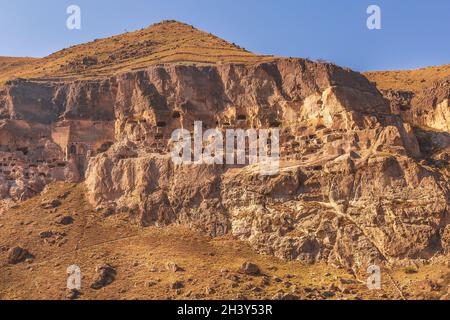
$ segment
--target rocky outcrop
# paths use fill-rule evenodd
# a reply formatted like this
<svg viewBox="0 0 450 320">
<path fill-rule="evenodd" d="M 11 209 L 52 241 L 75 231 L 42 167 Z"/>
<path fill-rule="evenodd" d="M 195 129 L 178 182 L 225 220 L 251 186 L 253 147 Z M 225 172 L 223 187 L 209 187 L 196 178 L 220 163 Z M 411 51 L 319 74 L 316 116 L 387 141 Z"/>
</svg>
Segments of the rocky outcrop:
<svg viewBox="0 0 450 320">
<path fill-rule="evenodd" d="M 448 178 L 428 170 L 406 157 L 377 155 L 365 160 L 344 156 L 329 163 L 323 172 L 313 172 L 301 165 L 285 165 L 279 176 L 271 178 L 259 176 L 258 172 L 249 168 L 230 170 L 224 173 L 221 168 L 203 167 L 175 168 L 169 158 L 155 155 L 122 160 L 114 165 L 105 166 L 103 161 L 109 161 L 109 156 L 91 163 L 87 183 L 95 204 L 114 208 L 116 212 L 128 212 L 139 219 L 144 226 L 153 225 L 162 226 L 174 223 L 184 224 L 213 236 L 219 236 L 230 233 L 242 240 L 250 241 L 258 252 L 274 255 L 288 260 L 295 259 L 311 262 L 327 261 L 355 268 L 363 268 L 372 263 L 409 258 L 429 258 L 441 250 L 449 250 L 445 235 L 448 224 Z"/>
<path fill-rule="evenodd" d="M 450 132 L 450 108 L 449 104 L 450 98 L 450 78 L 446 78 L 435 82 L 431 87 L 425 89 L 420 93 L 417 96 L 412 102 L 413 108 L 410 115 L 411 121 L 419 125 L 435 129 L 441 131 Z"/>
<path fill-rule="evenodd" d="M 423 157 L 446 170 L 445 165 L 450 158 L 450 109 L 449 105 L 450 93 L 450 79 L 445 78 L 436 81 L 429 86 L 414 92 L 410 91 L 382 90 L 383 95 L 390 103 L 392 113 L 400 115 L 404 121 L 414 127 L 415 136 L 417 137 Z"/>
<path fill-rule="evenodd" d="M 153 225 L 162 226 L 174 223 L 185 224 L 214 237 L 230 233 L 240 239 L 249 241 L 257 251 L 290 260 L 295 259 L 311 262 L 323 261 L 336 263 L 358 270 L 371 264 L 408 258 L 415 259 L 426 258 L 448 249 L 445 234 L 448 223 L 449 186 L 447 173 L 420 163 L 421 149 L 411 126 L 390 111 L 389 105 L 369 82 L 358 74 L 330 65 L 318 64 L 303 60 L 283 60 L 275 63 L 252 66 L 228 65 L 202 68 L 165 66 L 119 77 L 116 104 L 116 144 L 105 153 L 90 160 L 86 181 L 92 202 L 95 206 L 108 212 L 127 212 L 146 226 Z M 169 156 L 149 146 L 157 142 L 162 150 L 171 142 L 166 139 L 175 128 L 191 128 L 195 120 L 201 120 L 209 127 L 265 128 L 276 125 L 281 126 L 282 162 L 280 175 L 264 178 L 254 166 L 175 166 Z M 155 141 L 155 132 L 162 137 Z"/>
<path fill-rule="evenodd" d="M 333 162 L 334 169 L 310 175 L 299 167 L 289 168 L 279 177 L 263 184 L 257 183 L 249 186 L 248 181 L 242 173 L 230 180 L 233 187 L 226 186 L 224 190 L 229 190 L 224 198 L 230 209 L 234 233 L 242 239 L 248 239 L 262 252 L 288 259 L 300 259 L 314 262 L 319 261 L 338 262 L 349 267 L 366 267 L 371 263 L 398 258 L 428 258 L 441 248 L 441 234 L 448 222 L 448 180 L 436 177 L 430 172 L 422 168 L 406 158 L 385 157 L 381 156 L 372 158 L 366 162 L 344 157 Z M 243 193 L 251 199 L 239 202 Z M 244 192 L 250 189 L 255 194 Z M 240 179 L 245 180 L 237 185 Z"/>
<path fill-rule="evenodd" d="M 430 123 L 443 130 L 449 123 L 443 103 L 447 91 L 439 86 L 432 90 L 438 98 L 432 113 L 422 113 L 417 95 L 390 92 L 391 105 L 365 77 L 350 70 L 302 59 L 279 59 L 273 62 L 248 65 L 224 64 L 213 66 L 158 65 L 97 81 L 53 82 L 20 80 L 10 82 L 1 93 L 0 113 L 5 118 L 0 127 L 0 140 L 6 160 L 2 164 L 0 197 L 21 200 L 39 192 L 46 184 L 56 180 L 86 180 L 91 203 L 106 216 L 117 213 L 128 214 L 145 227 L 183 224 L 214 237 L 230 234 L 250 242 L 257 251 L 289 260 L 336 263 L 359 271 L 371 264 L 402 259 L 425 259 L 448 250 L 448 219 L 449 190 L 448 159 L 442 157 L 439 162 L 423 162 L 428 136 L 420 136 L 411 125 Z M 280 173 L 274 176 L 262 176 L 256 165 L 175 165 L 170 156 L 172 131 L 182 128 L 192 131 L 194 121 L 201 121 L 204 129 L 280 129 L 281 162 Z M 437 135 L 432 141 L 445 145 L 445 138 Z"/>
<path fill-rule="evenodd" d="M 445 78 L 435 82 L 430 86 L 416 92 L 405 91 L 387 90 L 382 91 L 384 95 L 390 102 L 392 112 L 396 114 L 400 114 L 406 122 L 418 127 L 446 132 L 450 132 L 450 109 L 449 105 L 450 97 L 450 78 Z"/>
<path fill-rule="evenodd" d="M 95 121 L 102 120 L 114 120 L 114 106 L 113 95 L 109 81 L 87 81 L 63 82 L 29 81 L 30 80 L 16 80 L 9 81 L 5 87 L 4 94 L 3 111 L 0 107 L 0 112 L 3 116 L 13 120 L 23 120 L 35 123 L 52 124 L 63 118 L 67 120 L 91 120 Z"/>
<path fill-rule="evenodd" d="M 114 97 L 109 81 L 55 82 L 22 80 L 8 81 L 0 94 L 0 201 L 5 200 L 22 201 L 40 193 L 47 184 L 56 181 L 78 182 L 83 179 L 89 156 L 105 151 L 114 141 Z"/>
<path fill-rule="evenodd" d="M 8 252 L 8 256 L 7 260 L 9 264 L 13 265 L 21 263 L 27 260 L 28 259 L 32 259 L 33 257 L 34 256 L 29 253 L 29 251 L 20 247 L 13 247 L 15 248 L 11 248 Z"/>
</svg>

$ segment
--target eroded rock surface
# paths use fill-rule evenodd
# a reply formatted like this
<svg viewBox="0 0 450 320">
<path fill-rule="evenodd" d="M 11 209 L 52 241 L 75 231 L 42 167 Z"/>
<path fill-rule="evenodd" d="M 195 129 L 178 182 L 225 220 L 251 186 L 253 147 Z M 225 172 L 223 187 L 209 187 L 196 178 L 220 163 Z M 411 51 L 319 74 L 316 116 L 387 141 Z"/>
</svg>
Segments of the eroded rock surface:
<svg viewBox="0 0 450 320">
<path fill-rule="evenodd" d="M 450 78 L 444 78 L 434 82 L 429 86 L 419 90 L 415 91 L 382 90 L 383 94 L 391 102 L 391 108 L 393 113 L 401 115 L 405 121 L 419 127 L 431 129 L 444 132 L 450 132 L 450 109 L 449 105 L 450 97 Z"/>
<path fill-rule="evenodd" d="M 302 60 L 283 60 L 275 63 L 247 67 L 237 66 L 197 69 L 166 67 L 127 76 L 128 88 L 134 88 L 134 102 L 119 103 L 115 145 L 108 152 L 90 160 L 86 181 L 94 205 L 101 208 L 112 208 L 117 212 L 127 212 L 138 217 L 143 225 L 187 224 L 214 237 L 230 233 L 240 239 L 250 241 L 258 251 L 287 259 L 297 259 L 309 262 L 325 261 L 356 269 L 365 268 L 370 264 L 409 258 L 428 258 L 449 248 L 444 236 L 448 223 L 449 184 L 447 172 L 423 160 L 423 152 L 412 127 L 391 111 L 387 102 L 367 80 L 356 73 L 329 65 L 317 64 Z M 281 128 L 282 162 L 280 175 L 272 177 L 262 177 L 256 167 L 244 166 L 231 168 L 226 166 L 175 166 L 166 153 L 170 131 L 180 127 L 191 128 L 194 120 L 202 120 L 209 127 L 267 128 L 278 124 Z M 152 125 L 158 134 L 156 144 L 148 146 L 152 141 Z"/>
<path fill-rule="evenodd" d="M 430 113 L 421 112 L 422 100 L 407 94 L 390 94 L 391 104 L 363 75 L 329 64 L 317 63 L 301 59 L 277 59 L 272 62 L 256 64 L 221 64 L 201 67 L 170 64 L 154 66 L 102 80 L 66 82 L 13 81 L 0 95 L 0 139 L 1 181 L 0 198 L 20 201 L 39 193 L 46 184 L 54 180 L 77 181 L 86 180 L 90 201 L 105 217 L 117 213 L 128 214 L 145 226 L 183 224 L 214 237 L 230 234 L 250 242 L 257 251 L 286 259 L 310 262 L 326 261 L 358 270 L 371 264 L 397 260 L 426 258 L 449 251 L 448 230 L 449 179 L 448 160 L 445 155 L 449 121 L 445 97 L 449 83 L 438 84 L 433 90 L 437 98 Z M 192 132 L 194 121 L 203 121 L 204 129 L 251 128 L 280 128 L 281 168 L 277 176 L 262 176 L 256 166 L 194 165 L 175 165 L 170 158 L 171 134 L 175 129 L 184 128 Z M 441 149 L 438 162 L 426 151 L 428 135 L 420 136 L 414 127 L 418 123 L 441 130 L 432 139 Z"/>
</svg>

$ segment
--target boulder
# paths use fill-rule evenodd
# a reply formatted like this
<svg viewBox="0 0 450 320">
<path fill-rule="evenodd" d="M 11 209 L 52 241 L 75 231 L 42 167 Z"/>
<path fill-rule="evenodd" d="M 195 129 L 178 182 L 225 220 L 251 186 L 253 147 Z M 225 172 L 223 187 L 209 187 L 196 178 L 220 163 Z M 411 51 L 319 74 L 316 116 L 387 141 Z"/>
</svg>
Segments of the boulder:
<svg viewBox="0 0 450 320">
<path fill-rule="evenodd" d="M 60 225 L 64 225 L 65 226 L 70 225 L 74 223 L 74 218 L 71 216 L 64 216 L 66 217 L 62 217 L 58 222 Z"/>
<path fill-rule="evenodd" d="M 169 262 L 166 264 L 166 268 L 167 270 L 175 273 L 176 272 L 184 272 L 185 270 L 181 267 L 176 264 L 177 263 L 172 262 Z"/>
<path fill-rule="evenodd" d="M 172 289 L 175 290 L 183 289 L 185 286 L 184 282 L 180 281 L 176 281 L 172 283 L 171 286 Z"/>
<path fill-rule="evenodd" d="M 96 271 L 98 275 L 96 280 L 91 284 L 91 288 L 95 290 L 99 290 L 109 285 L 115 281 L 115 276 L 116 278 L 117 273 L 116 269 L 110 265 L 106 264 L 107 265 L 103 265 L 96 268 Z"/>
<path fill-rule="evenodd" d="M 239 270 L 239 273 L 251 276 L 257 276 L 261 275 L 261 271 L 259 267 L 255 264 L 250 262 L 245 262 L 241 267 Z"/>
<path fill-rule="evenodd" d="M 28 259 L 33 257 L 33 255 L 27 250 L 20 247 L 12 247 L 8 252 L 7 259 L 8 263 L 14 265 L 14 264 L 18 264 L 24 262 Z"/>
</svg>

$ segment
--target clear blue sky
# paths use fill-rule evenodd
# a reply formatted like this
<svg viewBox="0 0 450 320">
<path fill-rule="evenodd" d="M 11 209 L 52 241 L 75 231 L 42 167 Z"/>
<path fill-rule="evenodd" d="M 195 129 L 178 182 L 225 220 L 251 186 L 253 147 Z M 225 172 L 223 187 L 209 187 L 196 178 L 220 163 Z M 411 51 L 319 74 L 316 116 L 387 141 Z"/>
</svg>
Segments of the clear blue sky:
<svg viewBox="0 0 450 320">
<path fill-rule="evenodd" d="M 41 57 L 66 47 L 91 40 L 141 28 L 164 19 L 174 19 L 191 24 L 258 53 L 298 57 L 321 58 L 358 70 L 401 69 L 450 63 L 450 0 L 235 0 L 25 0 L 0 0 L 0 55 Z M 382 10 L 382 30 L 369 31 L 366 26 L 366 10 L 369 4 L 378 4 Z M 71 4 L 79 5 L 82 10 L 82 30 L 68 30 L 65 23 L 67 18 L 66 9 Z"/>
</svg>

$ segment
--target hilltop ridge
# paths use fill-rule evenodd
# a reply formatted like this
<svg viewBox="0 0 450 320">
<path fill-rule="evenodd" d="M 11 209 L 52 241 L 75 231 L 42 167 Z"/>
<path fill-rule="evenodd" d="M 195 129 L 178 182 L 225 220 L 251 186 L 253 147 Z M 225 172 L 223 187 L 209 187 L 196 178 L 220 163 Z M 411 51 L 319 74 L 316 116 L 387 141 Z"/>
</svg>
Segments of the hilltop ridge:
<svg viewBox="0 0 450 320">
<path fill-rule="evenodd" d="M 35 59 L 14 68 L 5 68 L 0 76 L 0 82 L 17 78 L 66 78 L 84 79 L 108 77 L 117 73 L 141 69 L 151 65 L 166 63 L 189 64 L 197 64 L 206 65 L 220 63 L 255 63 L 273 60 L 272 56 L 257 55 L 209 33 L 200 30 L 187 24 L 172 20 L 167 20 L 136 31 L 126 33 L 74 46 L 61 50 L 41 59 Z M 2 61 L 0 57 L 0 69 Z"/>
</svg>

